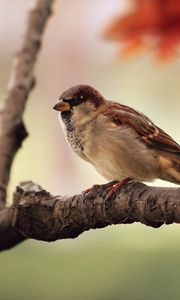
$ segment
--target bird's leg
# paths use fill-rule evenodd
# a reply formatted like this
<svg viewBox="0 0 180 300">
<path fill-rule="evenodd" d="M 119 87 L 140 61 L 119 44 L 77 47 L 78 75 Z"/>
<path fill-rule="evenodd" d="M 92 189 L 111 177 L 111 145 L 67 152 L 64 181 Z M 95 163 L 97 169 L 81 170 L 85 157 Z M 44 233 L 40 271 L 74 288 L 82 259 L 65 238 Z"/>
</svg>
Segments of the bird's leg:
<svg viewBox="0 0 180 300">
<path fill-rule="evenodd" d="M 108 187 L 106 200 L 110 200 L 112 198 L 113 194 L 116 194 L 116 192 L 120 191 L 122 187 L 128 183 L 128 182 L 133 180 L 133 178 L 129 177 L 127 178 L 126 178 L 121 181 L 115 181 L 115 184 L 111 185 L 113 186 Z"/>
<path fill-rule="evenodd" d="M 93 190 L 97 188 L 105 186 L 103 187 L 105 187 L 109 190 L 110 189 L 115 185 L 119 183 L 120 182 L 115 180 L 110 182 L 109 182 L 105 184 L 99 185 L 100 184 L 96 184 L 89 188 L 84 191 L 84 194 L 88 194 L 93 191 Z"/>
</svg>

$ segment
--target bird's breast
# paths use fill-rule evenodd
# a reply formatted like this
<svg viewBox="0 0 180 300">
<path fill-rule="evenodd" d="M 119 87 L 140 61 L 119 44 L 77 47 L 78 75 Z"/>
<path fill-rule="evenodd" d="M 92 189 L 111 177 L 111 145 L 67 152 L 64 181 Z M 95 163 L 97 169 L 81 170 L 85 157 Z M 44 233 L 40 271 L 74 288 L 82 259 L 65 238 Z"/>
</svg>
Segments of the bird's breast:
<svg viewBox="0 0 180 300">
<path fill-rule="evenodd" d="M 83 132 L 84 131 L 78 130 L 73 129 L 72 131 L 67 131 L 67 139 L 75 153 L 82 158 L 82 159 L 87 160 L 87 158 L 85 154 L 85 136 Z"/>
<path fill-rule="evenodd" d="M 72 118 L 72 114 L 70 113 L 66 113 L 62 114 L 61 112 L 60 119 L 60 120 L 63 130 L 65 136 L 70 145 L 76 154 L 82 158 L 85 159 L 83 152 L 84 152 L 84 134 L 82 128 L 77 128 L 73 125 Z"/>
<path fill-rule="evenodd" d="M 137 135 L 132 130 L 125 127 L 117 127 L 114 123 L 106 122 L 102 116 L 83 126 L 66 126 L 67 132 L 67 138 L 71 146 L 76 154 L 93 165 L 102 176 L 109 180 L 121 180 L 127 177 L 132 177 L 140 181 L 149 181 L 157 177 L 158 173 L 158 169 L 153 151 L 147 148 L 143 143 L 139 141 Z"/>
</svg>

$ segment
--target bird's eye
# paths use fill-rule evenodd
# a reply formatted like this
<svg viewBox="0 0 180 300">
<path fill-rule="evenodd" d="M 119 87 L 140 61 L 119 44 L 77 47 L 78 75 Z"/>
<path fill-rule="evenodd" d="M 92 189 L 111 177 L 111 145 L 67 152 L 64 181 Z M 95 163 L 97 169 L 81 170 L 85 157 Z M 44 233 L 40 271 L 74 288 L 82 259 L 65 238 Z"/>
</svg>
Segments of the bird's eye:
<svg viewBox="0 0 180 300">
<path fill-rule="evenodd" d="M 66 103 L 70 104 L 71 107 L 76 106 L 80 104 L 81 104 L 81 100 L 80 97 L 76 98 L 76 97 L 72 98 L 68 98 L 64 99 L 64 102 L 68 102 Z"/>
<path fill-rule="evenodd" d="M 69 97 L 62 100 L 65 102 L 66 102 L 71 105 L 71 107 L 80 105 L 83 101 L 84 97 L 85 96 L 81 95 L 79 96 Z"/>
</svg>

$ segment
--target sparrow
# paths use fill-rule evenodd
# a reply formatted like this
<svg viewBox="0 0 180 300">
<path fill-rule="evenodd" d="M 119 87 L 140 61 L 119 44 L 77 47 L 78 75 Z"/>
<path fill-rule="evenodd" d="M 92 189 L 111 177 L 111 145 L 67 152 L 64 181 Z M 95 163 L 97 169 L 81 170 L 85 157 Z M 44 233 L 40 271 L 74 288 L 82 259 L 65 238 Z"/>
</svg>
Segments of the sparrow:
<svg viewBox="0 0 180 300">
<path fill-rule="evenodd" d="M 144 182 L 153 180 L 157 178 L 177 184 L 180 184 L 180 145 L 173 140 L 170 136 L 157 126 L 146 116 L 142 113 L 128 106 L 113 101 L 107 100 L 95 89 L 88 85 L 79 85 L 70 88 L 61 94 L 57 102 L 53 108 L 60 112 L 60 119 L 67 139 L 75 153 L 83 159 L 93 165 L 98 172 L 107 180 L 118 181 L 126 180 L 126 178 L 132 178 L 136 181 Z"/>
</svg>

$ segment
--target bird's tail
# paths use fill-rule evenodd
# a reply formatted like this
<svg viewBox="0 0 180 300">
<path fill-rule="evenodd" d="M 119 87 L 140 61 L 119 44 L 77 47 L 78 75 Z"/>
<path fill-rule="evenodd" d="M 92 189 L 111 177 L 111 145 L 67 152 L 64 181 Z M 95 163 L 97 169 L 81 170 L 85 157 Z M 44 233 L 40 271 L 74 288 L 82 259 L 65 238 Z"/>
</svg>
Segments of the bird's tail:
<svg viewBox="0 0 180 300">
<path fill-rule="evenodd" d="M 163 153 L 163 154 L 159 156 L 160 168 L 160 179 L 172 182 L 176 184 L 180 184 L 180 153 Z"/>
</svg>

